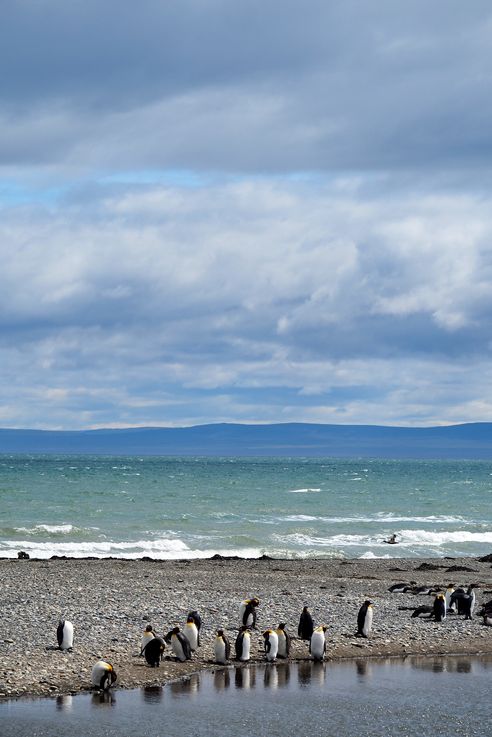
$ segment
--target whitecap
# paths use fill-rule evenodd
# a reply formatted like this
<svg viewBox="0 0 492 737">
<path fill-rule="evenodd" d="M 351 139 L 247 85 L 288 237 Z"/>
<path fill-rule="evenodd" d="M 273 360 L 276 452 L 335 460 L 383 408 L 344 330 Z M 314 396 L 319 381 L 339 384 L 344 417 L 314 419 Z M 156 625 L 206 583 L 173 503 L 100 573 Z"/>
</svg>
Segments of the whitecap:
<svg viewBox="0 0 492 737">
<path fill-rule="evenodd" d="M 299 489 L 289 490 L 289 493 L 317 493 L 321 491 L 321 489 L 319 488 L 303 488 Z"/>
</svg>

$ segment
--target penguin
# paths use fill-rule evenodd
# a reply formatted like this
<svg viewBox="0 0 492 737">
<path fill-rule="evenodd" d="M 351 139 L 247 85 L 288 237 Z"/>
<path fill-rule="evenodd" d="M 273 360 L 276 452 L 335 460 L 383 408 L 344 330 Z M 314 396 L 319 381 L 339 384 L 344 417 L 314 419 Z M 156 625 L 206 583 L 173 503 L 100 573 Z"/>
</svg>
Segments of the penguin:
<svg viewBox="0 0 492 737">
<path fill-rule="evenodd" d="M 304 606 L 300 617 L 298 628 L 298 638 L 305 640 L 310 640 L 314 630 L 313 620 L 307 606 Z"/>
<path fill-rule="evenodd" d="M 366 600 L 362 605 L 359 610 L 357 618 L 357 636 L 367 638 L 371 631 L 372 626 L 373 614 L 372 602 L 370 600 Z"/>
<path fill-rule="evenodd" d="M 197 635 L 197 646 L 200 647 L 200 632 L 202 625 L 202 620 L 200 614 L 195 610 L 188 612 L 187 618 L 187 622 L 190 621 L 190 617 L 192 618 L 196 626 L 198 634 Z"/>
<path fill-rule="evenodd" d="M 406 593 L 412 591 L 413 587 L 416 582 L 411 582 L 409 583 L 396 583 L 389 587 L 388 591 L 392 593 Z"/>
<path fill-rule="evenodd" d="M 290 653 L 290 636 L 285 630 L 285 623 L 279 623 L 276 633 L 278 638 L 278 657 L 284 659 L 288 658 Z"/>
<path fill-rule="evenodd" d="M 260 602 L 256 596 L 252 598 L 243 600 L 240 607 L 240 617 L 242 626 L 250 627 L 254 629 L 256 628 L 256 618 L 257 616 L 256 609 Z"/>
<path fill-rule="evenodd" d="M 199 642 L 199 632 L 194 619 L 192 615 L 189 615 L 183 631 L 183 635 L 185 636 L 189 643 L 191 651 L 193 652 L 197 649 Z"/>
<path fill-rule="evenodd" d="M 140 656 L 144 655 L 144 651 L 146 646 L 150 641 L 156 637 L 156 635 L 151 625 L 147 625 L 144 632 L 142 636 L 141 645 L 141 649 Z"/>
<path fill-rule="evenodd" d="M 164 640 L 160 637 L 155 637 L 149 641 L 143 650 L 144 655 L 147 662 L 151 667 L 159 667 L 165 648 L 165 644 Z"/>
<path fill-rule="evenodd" d="M 464 598 L 463 607 L 465 616 L 465 620 L 471 620 L 474 610 L 476 602 L 476 597 L 474 589 L 477 587 L 475 584 L 471 584 L 468 588 L 466 594 Z"/>
<path fill-rule="evenodd" d="M 190 645 L 188 640 L 180 631 L 180 627 L 174 627 L 164 638 L 166 642 L 170 643 L 174 654 L 179 661 L 184 662 L 191 659 L 192 655 Z"/>
<path fill-rule="evenodd" d="M 318 661 L 323 661 L 326 650 L 326 646 L 325 633 L 327 629 L 326 625 L 322 625 L 315 628 L 312 634 L 310 641 L 310 646 L 309 650 L 313 660 Z"/>
<path fill-rule="evenodd" d="M 439 622 L 443 621 L 446 617 L 446 603 L 445 594 L 439 593 L 435 598 L 433 606 L 433 613 L 435 621 Z"/>
<path fill-rule="evenodd" d="M 214 643 L 214 650 L 215 662 L 222 664 L 226 664 L 230 657 L 230 644 L 229 640 L 225 635 L 223 629 L 218 629 L 216 637 Z"/>
<path fill-rule="evenodd" d="M 61 650 L 66 650 L 71 651 L 73 647 L 73 625 L 70 621 L 66 620 L 60 620 L 57 629 L 57 636 L 58 648 Z"/>
<path fill-rule="evenodd" d="M 276 659 L 278 651 L 278 636 L 276 632 L 272 629 L 268 629 L 263 633 L 265 653 L 267 661 L 272 662 Z"/>
<path fill-rule="evenodd" d="M 235 643 L 235 647 L 236 659 L 244 662 L 249 661 L 250 657 L 251 641 L 251 634 L 246 626 L 242 626 L 236 639 Z"/>
<path fill-rule="evenodd" d="M 421 616 L 419 615 L 428 615 L 428 619 L 432 615 L 434 610 L 433 606 L 427 605 L 421 605 L 414 610 L 411 616 L 412 618 L 416 618 Z"/>
<path fill-rule="evenodd" d="M 455 603 L 453 601 L 453 605 L 451 605 L 451 597 L 455 590 L 453 584 L 448 584 L 445 594 L 446 610 L 450 612 L 451 613 L 455 613 L 456 607 Z"/>
<path fill-rule="evenodd" d="M 93 666 L 91 674 L 91 681 L 93 686 L 103 691 L 108 690 L 117 679 L 117 675 L 116 672 L 111 664 L 105 661 L 100 660 Z"/>
</svg>

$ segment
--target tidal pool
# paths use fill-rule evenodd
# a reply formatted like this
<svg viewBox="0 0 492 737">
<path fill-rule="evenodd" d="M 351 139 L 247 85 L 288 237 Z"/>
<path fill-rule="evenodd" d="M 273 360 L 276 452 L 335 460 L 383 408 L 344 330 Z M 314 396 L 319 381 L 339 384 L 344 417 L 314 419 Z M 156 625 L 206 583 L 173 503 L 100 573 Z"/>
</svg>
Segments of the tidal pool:
<svg viewBox="0 0 492 737">
<path fill-rule="evenodd" d="M 164 686 L 127 691 L 116 690 L 107 694 L 88 694 L 35 700 L 21 699 L 0 703 L 0 734 L 4 737 L 86 737 L 90 735 L 128 737 L 144 737 L 184 735 L 192 737 L 244 737 L 248 735 L 268 735 L 274 737 L 325 735 L 354 737 L 387 735 L 421 737 L 428 734 L 458 734 L 462 737 L 492 734 L 492 656 L 435 658 L 411 657 L 405 659 L 363 660 L 318 664 L 307 662 L 224 668 L 195 674 L 185 680 Z"/>
</svg>

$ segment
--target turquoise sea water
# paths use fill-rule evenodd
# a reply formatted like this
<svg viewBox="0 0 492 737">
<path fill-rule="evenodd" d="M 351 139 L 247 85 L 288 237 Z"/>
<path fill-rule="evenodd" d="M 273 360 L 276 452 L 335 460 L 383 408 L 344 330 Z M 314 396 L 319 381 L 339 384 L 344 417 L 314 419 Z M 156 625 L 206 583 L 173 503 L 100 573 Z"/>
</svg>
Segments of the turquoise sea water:
<svg viewBox="0 0 492 737">
<path fill-rule="evenodd" d="M 385 735 L 397 737 L 421 737 L 428 734 L 455 734 L 464 737 L 490 734 L 490 679 L 492 664 L 490 658 L 460 658 L 411 658 L 404 661 L 359 660 L 355 662 L 314 664 L 310 662 L 218 670 L 194 675 L 182 682 L 134 691 L 98 694 L 31 701 L 10 701 L 0 704 L 0 720 L 3 737 L 46 737 L 100 735 L 104 737 L 153 737 L 157 735 L 195 735 L 201 737 L 237 737 L 251 734 L 278 737 L 313 735 L 364 737 L 371 735 Z"/>
<path fill-rule="evenodd" d="M 180 458 L 0 455 L 0 556 L 15 557 L 21 548 L 34 557 L 48 558 L 52 555 L 175 558 L 208 557 L 215 553 L 253 557 L 266 554 L 277 557 L 413 557 L 480 555 L 489 552 L 492 546 L 492 463 L 481 461 L 419 461 L 310 459 Z M 395 531 L 401 543 L 388 547 L 382 540 Z"/>
</svg>

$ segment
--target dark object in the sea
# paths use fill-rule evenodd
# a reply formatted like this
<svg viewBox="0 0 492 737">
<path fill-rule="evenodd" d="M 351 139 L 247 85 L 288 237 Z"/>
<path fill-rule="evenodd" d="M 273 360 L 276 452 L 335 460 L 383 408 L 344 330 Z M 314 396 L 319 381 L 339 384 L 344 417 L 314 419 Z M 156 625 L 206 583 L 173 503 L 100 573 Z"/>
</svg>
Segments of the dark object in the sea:
<svg viewBox="0 0 492 737">
<path fill-rule="evenodd" d="M 19 551 L 17 555 L 19 560 L 20 559 L 25 560 L 30 559 L 30 557 L 28 553 L 24 551 Z"/>
<path fill-rule="evenodd" d="M 446 572 L 455 572 L 459 571 L 472 572 L 479 572 L 475 569 L 472 569 L 468 567 L 464 566 L 452 566 L 448 568 L 447 567 Z"/>
<path fill-rule="evenodd" d="M 480 562 L 491 562 L 492 564 L 492 553 L 478 558 L 476 559 Z"/>
<path fill-rule="evenodd" d="M 445 567 L 443 566 L 431 563 L 424 562 L 416 568 L 413 570 L 440 570 L 438 569 Z"/>
</svg>

